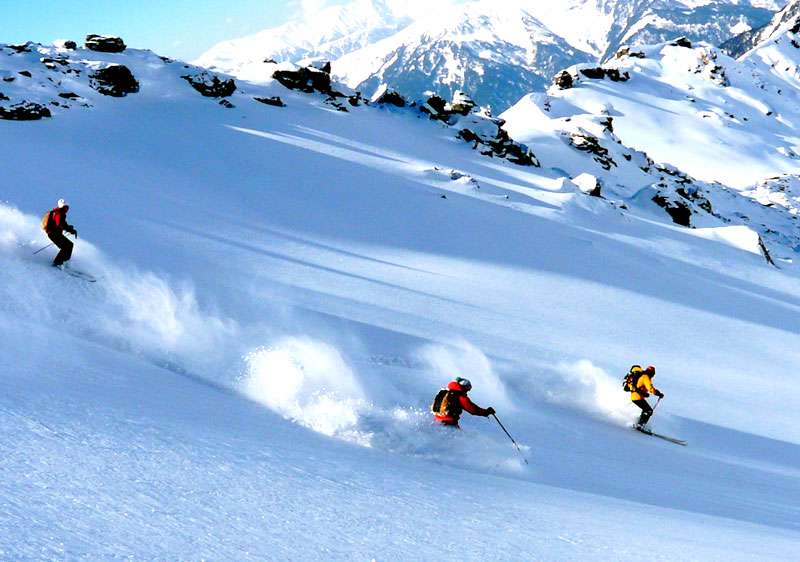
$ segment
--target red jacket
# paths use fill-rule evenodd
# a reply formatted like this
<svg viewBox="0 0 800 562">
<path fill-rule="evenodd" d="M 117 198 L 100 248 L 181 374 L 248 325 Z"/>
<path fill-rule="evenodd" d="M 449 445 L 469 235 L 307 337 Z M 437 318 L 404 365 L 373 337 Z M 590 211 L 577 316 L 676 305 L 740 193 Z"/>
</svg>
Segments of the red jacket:
<svg viewBox="0 0 800 562">
<path fill-rule="evenodd" d="M 48 222 L 46 231 L 48 234 L 56 232 L 73 232 L 74 230 L 72 226 L 67 223 L 67 213 L 70 207 L 66 206 L 59 208 L 55 208 L 50 211 L 50 219 Z"/>
<path fill-rule="evenodd" d="M 445 425 L 450 425 L 457 426 L 462 412 L 464 410 L 473 415 L 487 417 L 490 415 L 488 410 L 480 407 L 473 403 L 459 384 L 455 381 L 451 381 L 446 388 L 455 393 L 458 398 L 458 406 L 451 411 L 451 415 L 441 414 L 434 414 L 435 420 Z"/>
</svg>

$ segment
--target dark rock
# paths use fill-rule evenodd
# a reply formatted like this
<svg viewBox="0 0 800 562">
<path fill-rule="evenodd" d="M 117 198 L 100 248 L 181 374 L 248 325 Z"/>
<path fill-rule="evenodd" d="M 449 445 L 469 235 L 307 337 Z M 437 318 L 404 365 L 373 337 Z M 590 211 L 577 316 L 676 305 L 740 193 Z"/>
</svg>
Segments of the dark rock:
<svg viewBox="0 0 800 562">
<path fill-rule="evenodd" d="M 460 91 L 454 93 L 453 101 L 450 104 L 448 109 L 452 113 L 464 116 L 468 115 L 477 105 L 472 98 L 465 93 Z"/>
<path fill-rule="evenodd" d="M 608 69 L 601 67 L 596 67 L 592 68 L 585 68 L 578 71 L 587 78 L 592 79 L 603 79 L 607 77 L 613 81 L 618 82 L 625 82 L 629 80 L 630 76 L 628 72 L 620 73 L 619 69 L 612 68 Z"/>
<path fill-rule="evenodd" d="M 714 214 L 713 206 L 708 198 L 704 195 L 702 191 L 694 187 L 681 187 L 675 190 L 677 194 L 687 200 L 692 202 L 704 211 L 710 214 Z"/>
<path fill-rule="evenodd" d="M 286 107 L 286 105 L 279 96 L 268 97 L 254 97 L 253 99 L 258 102 L 268 105 L 278 107 Z"/>
<path fill-rule="evenodd" d="M 113 53 L 119 53 L 125 51 L 126 46 L 121 38 L 113 36 L 102 36 L 94 34 L 89 34 L 85 40 L 85 47 L 90 50 L 98 52 Z"/>
<path fill-rule="evenodd" d="M 6 101 L 10 100 L 10 98 L 2 93 L 1 91 L 0 94 L 0 101 Z"/>
<path fill-rule="evenodd" d="M 20 75 L 29 78 L 33 77 L 32 76 L 31 72 L 26 70 L 25 70 L 17 72 Z"/>
<path fill-rule="evenodd" d="M 323 101 L 327 104 L 333 107 L 338 111 L 343 112 L 349 112 L 349 110 L 345 107 L 343 103 L 333 96 L 329 96 Z"/>
<path fill-rule="evenodd" d="M 387 89 L 373 101 L 378 104 L 385 105 L 391 105 L 402 108 L 407 106 L 408 104 L 407 100 L 401 95 L 397 92 L 392 90 Z"/>
<path fill-rule="evenodd" d="M 277 60 L 276 62 L 273 58 L 266 58 L 268 59 L 264 59 L 263 63 L 268 64 L 277 64 Z"/>
<path fill-rule="evenodd" d="M 32 52 L 32 48 L 35 44 L 31 42 L 28 42 L 24 44 L 8 44 L 4 46 L 18 54 L 24 53 L 28 53 Z"/>
<path fill-rule="evenodd" d="M 168 57 L 164 56 L 159 56 L 159 59 L 163 62 L 167 64 L 170 64 L 175 62 L 174 60 Z"/>
<path fill-rule="evenodd" d="M 51 113 L 48 108 L 40 104 L 32 102 L 25 101 L 6 107 L 0 106 L 0 119 L 9 120 L 29 121 L 42 119 L 44 117 L 52 117 Z"/>
<path fill-rule="evenodd" d="M 104 68 L 100 68 L 90 75 L 90 86 L 101 94 L 114 97 L 123 97 L 130 93 L 135 93 L 139 91 L 139 84 L 129 69 L 123 65 L 110 65 Z"/>
<path fill-rule="evenodd" d="M 627 57 L 644 59 L 646 57 L 644 52 L 636 51 L 632 51 L 631 46 L 624 46 L 615 54 L 615 58 L 619 59 Z"/>
<path fill-rule="evenodd" d="M 621 73 L 618 69 L 613 68 L 611 69 L 606 69 L 606 76 L 610 79 L 615 82 L 626 82 L 630 80 L 630 76 L 628 72 Z"/>
<path fill-rule="evenodd" d="M 421 111 L 429 114 L 433 116 L 440 116 L 445 114 L 446 110 L 447 102 L 442 98 L 438 96 L 434 95 L 427 100 L 426 104 L 421 107 Z"/>
<path fill-rule="evenodd" d="M 691 42 L 688 38 L 684 37 L 679 37 L 669 44 L 672 46 L 687 48 L 691 49 L 693 46 Z"/>
<path fill-rule="evenodd" d="M 226 108 L 231 109 L 236 107 L 231 103 L 231 102 L 226 99 L 223 99 L 219 101 L 219 105 Z"/>
<path fill-rule="evenodd" d="M 216 75 L 204 70 L 195 74 L 180 76 L 184 79 L 197 91 L 206 97 L 227 97 L 233 94 L 237 88 L 234 79 L 222 79 Z"/>
<path fill-rule="evenodd" d="M 560 89 L 564 90 L 572 88 L 574 84 L 574 79 L 572 75 L 568 71 L 564 70 L 558 74 L 554 77 L 554 85 Z"/>
<path fill-rule="evenodd" d="M 363 98 L 361 92 L 356 92 L 355 94 L 348 96 L 348 102 L 352 107 L 357 107 L 367 102 Z"/>
<path fill-rule="evenodd" d="M 590 79 L 604 79 L 606 74 L 605 70 L 601 67 L 597 67 L 593 68 L 588 68 L 580 69 L 579 72 L 584 76 Z"/>
<path fill-rule="evenodd" d="M 659 193 L 652 198 L 652 201 L 661 207 L 665 209 L 675 223 L 682 226 L 691 227 L 691 222 L 692 212 L 689 206 L 682 202 L 670 200 Z"/>
<path fill-rule="evenodd" d="M 13 76 L 6 76 L 8 77 L 4 77 L 3 80 L 5 82 L 12 82 L 16 80 L 17 79 Z"/>
<path fill-rule="evenodd" d="M 63 43 L 63 48 L 69 50 L 75 50 L 77 49 L 77 45 L 76 41 L 68 40 Z"/>
<path fill-rule="evenodd" d="M 40 59 L 40 62 L 50 70 L 57 70 L 58 66 L 69 66 L 69 61 L 61 58 L 56 58 L 44 57 Z"/>
<path fill-rule="evenodd" d="M 601 145 L 598 138 L 586 133 L 576 133 L 569 136 L 569 143 L 577 150 L 593 155 L 593 159 L 597 162 L 606 170 L 611 170 L 611 168 L 617 166 L 616 162 L 610 157 L 608 149 Z"/>
<path fill-rule="evenodd" d="M 80 99 L 80 96 L 72 92 L 63 92 L 58 94 L 59 97 L 66 99 L 73 100 Z"/>
<path fill-rule="evenodd" d="M 292 70 L 278 70 L 273 73 L 273 78 L 288 89 L 301 91 L 305 93 L 311 93 L 318 92 L 339 97 L 342 95 L 332 90 L 331 79 L 330 74 L 314 68 L 308 67 Z"/>
</svg>

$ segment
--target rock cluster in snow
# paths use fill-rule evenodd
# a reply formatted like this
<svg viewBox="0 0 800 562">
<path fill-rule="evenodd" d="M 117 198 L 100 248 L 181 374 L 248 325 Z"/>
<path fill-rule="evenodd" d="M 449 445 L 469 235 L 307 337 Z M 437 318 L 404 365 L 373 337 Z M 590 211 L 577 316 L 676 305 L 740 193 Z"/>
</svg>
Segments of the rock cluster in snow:
<svg viewBox="0 0 800 562">
<path fill-rule="evenodd" d="M 111 36 L 104 36 L 93 34 L 86 36 L 85 43 L 86 49 L 93 51 L 107 53 L 119 53 L 124 52 L 127 47 L 123 40 L 119 37 Z"/>
<path fill-rule="evenodd" d="M 223 78 L 211 72 L 203 70 L 203 71 L 190 73 L 182 76 L 192 87 L 202 95 L 206 97 L 218 98 L 229 97 L 236 91 L 237 87 L 235 81 L 230 78 Z"/>
<path fill-rule="evenodd" d="M 134 76 L 128 67 L 120 64 L 109 64 L 97 68 L 90 76 L 90 86 L 101 94 L 114 97 L 123 97 L 129 94 L 139 92 L 139 83 Z"/>
</svg>

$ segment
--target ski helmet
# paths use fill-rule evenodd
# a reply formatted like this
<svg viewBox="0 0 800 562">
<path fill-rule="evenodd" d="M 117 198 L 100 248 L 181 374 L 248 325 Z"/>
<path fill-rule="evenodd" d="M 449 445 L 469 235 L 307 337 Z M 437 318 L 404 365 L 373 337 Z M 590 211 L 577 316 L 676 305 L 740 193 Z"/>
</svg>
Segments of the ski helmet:
<svg viewBox="0 0 800 562">
<path fill-rule="evenodd" d="M 650 377 L 655 376 L 656 370 L 654 366 L 650 365 L 645 370 L 645 371 Z"/>
<path fill-rule="evenodd" d="M 65 199 L 61 198 L 63 199 L 59 199 L 57 205 L 58 208 L 68 207 L 68 205 L 65 200 Z"/>
<path fill-rule="evenodd" d="M 458 376 L 455 380 L 463 389 L 465 392 L 469 392 L 472 388 L 472 383 L 467 379 L 462 378 Z"/>
</svg>

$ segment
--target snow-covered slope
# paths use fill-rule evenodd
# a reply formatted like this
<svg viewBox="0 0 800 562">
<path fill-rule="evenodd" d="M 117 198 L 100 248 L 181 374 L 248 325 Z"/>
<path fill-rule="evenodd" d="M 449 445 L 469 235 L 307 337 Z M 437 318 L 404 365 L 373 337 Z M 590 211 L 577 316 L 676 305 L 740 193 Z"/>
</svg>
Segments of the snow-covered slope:
<svg viewBox="0 0 800 562">
<path fill-rule="evenodd" d="M 557 107 L 556 118 L 593 114 L 597 119 L 612 116 L 615 134 L 624 145 L 643 151 L 656 161 L 668 163 L 701 180 L 721 183 L 737 189 L 748 189 L 765 178 L 784 173 L 800 173 L 800 148 L 797 69 L 800 53 L 791 29 L 779 38 L 766 42 L 738 62 L 713 47 L 682 42 L 624 51 L 605 67 L 625 77 L 617 82 L 607 78 L 593 79 L 583 73 L 587 67 L 572 68 L 538 103 L 539 107 Z M 536 146 L 536 133 L 530 126 L 524 107 L 505 116 L 512 136 Z"/>
<path fill-rule="evenodd" d="M 0 121 L 0 135 L 8 157 L 0 199 L 0 367 L 0 559 L 143 559 L 640 560 L 644 548 L 652 559 L 793 560 L 800 535 L 800 437 L 797 412 L 785 404 L 798 358 L 798 276 L 793 264 L 769 267 L 743 228 L 685 229 L 647 201 L 590 198 L 563 170 L 577 166 L 599 175 L 593 155 L 572 149 L 562 158 L 551 143 L 534 144 L 542 169 L 485 157 L 417 110 L 363 105 L 339 112 L 323 95 L 292 92 L 273 81 L 260 86 L 240 81 L 230 96 L 204 97 L 191 86 L 225 91 L 224 79 L 143 51 L 103 54 L 30 45 L 23 49 L 0 48 L 4 108 L 28 99 L 49 107 L 52 117 L 33 122 Z M 491 420 L 465 418 L 462 433 L 431 426 L 427 408 L 438 387 L 457 374 L 473 379 L 475 402 L 494 406 L 531 461 L 527 467 Z M 657 364 L 656 384 L 668 395 L 656 412 L 654 428 L 689 439 L 686 449 L 626 429 L 636 414 L 618 380 L 633 361 Z M 73 265 L 101 277 L 92 285 L 49 268 L 38 217 L 61 196 L 71 201 L 70 218 L 80 232 Z M 138 90 L 118 99 L 97 92 L 88 75 L 121 63 L 138 82 Z M 628 539 L 633 522 L 650 528 L 646 544 Z M 259 103 L 279 95 L 287 107 Z"/>
<path fill-rule="evenodd" d="M 497 111 L 503 111 L 531 91 L 540 90 L 556 71 L 576 63 L 609 57 L 625 44 L 656 43 L 682 36 L 718 44 L 744 30 L 763 26 L 783 3 L 778 0 L 721 1 L 669 0 L 567 0 L 558 2 L 473 0 L 400 17 L 382 0 L 358 0 L 347 5 L 328 8 L 301 21 L 217 45 L 194 62 L 248 79 L 263 80 L 270 78 L 264 60 L 306 62 L 311 59 L 333 60 L 337 77 L 354 88 L 371 92 L 384 83 L 415 99 L 428 90 L 449 98 L 457 90 L 467 91 L 482 104 L 491 106 Z"/>
</svg>

